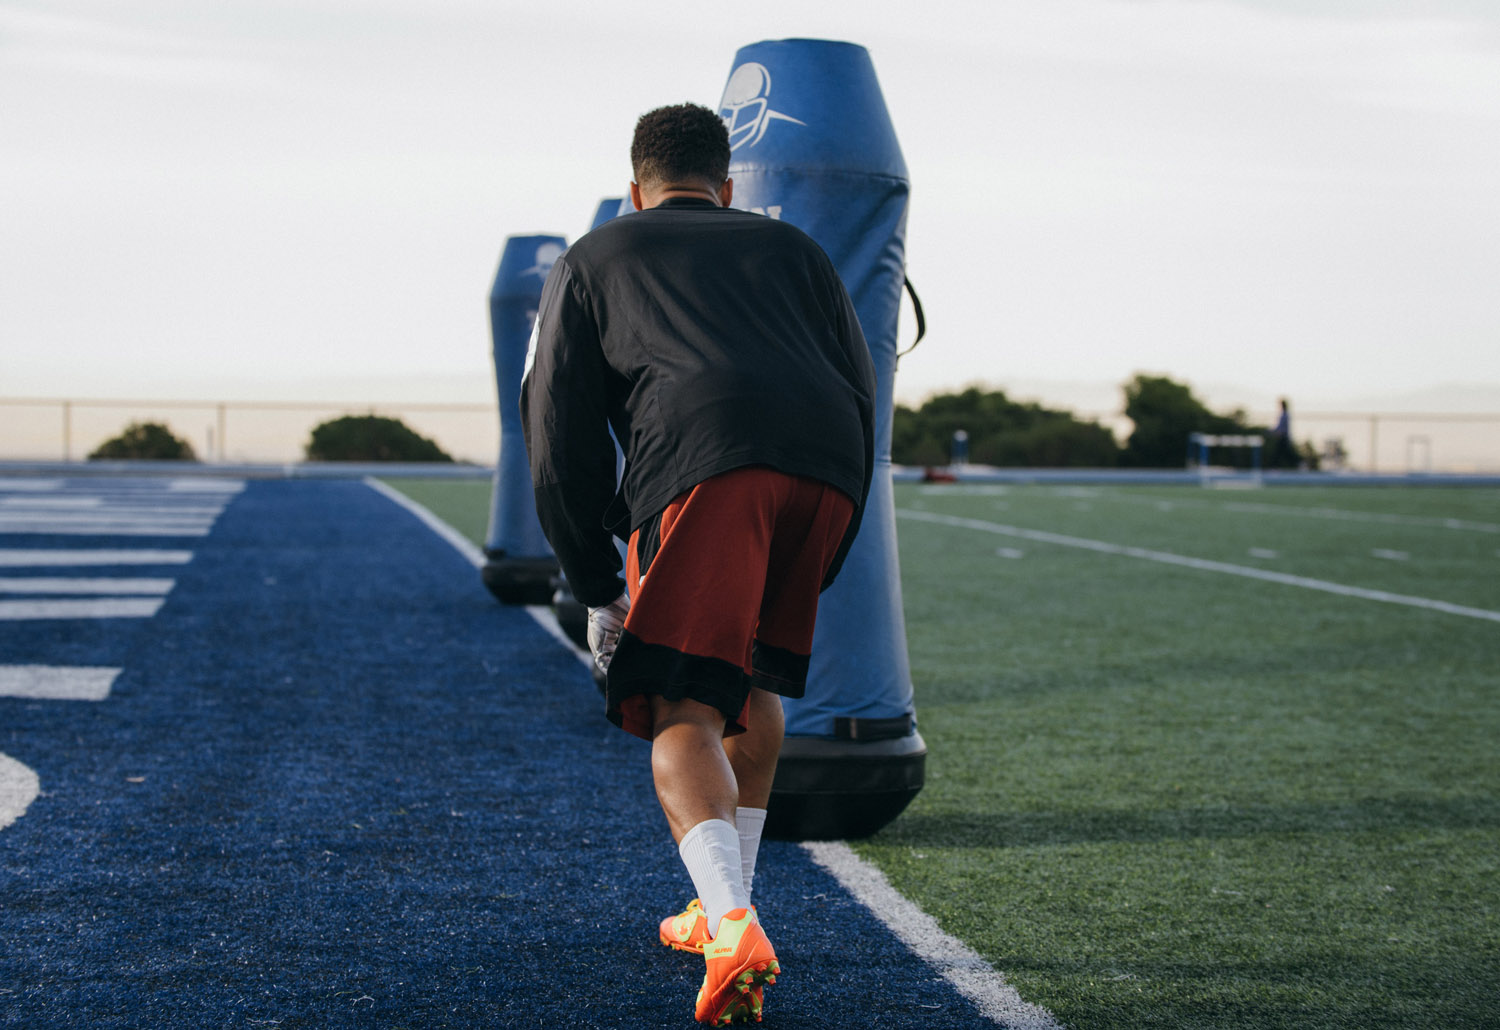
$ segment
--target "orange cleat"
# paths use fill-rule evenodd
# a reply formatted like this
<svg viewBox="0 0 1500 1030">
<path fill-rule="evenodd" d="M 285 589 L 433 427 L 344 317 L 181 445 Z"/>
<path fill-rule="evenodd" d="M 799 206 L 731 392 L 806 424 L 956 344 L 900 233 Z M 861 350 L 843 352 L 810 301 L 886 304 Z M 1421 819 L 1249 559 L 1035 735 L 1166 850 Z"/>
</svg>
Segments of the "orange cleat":
<svg viewBox="0 0 1500 1030">
<path fill-rule="evenodd" d="M 706 974 L 696 1000 L 695 1017 L 699 1022 L 719 1027 L 742 1021 L 760 1021 L 764 987 L 775 983 L 780 967 L 772 947 L 760 926 L 755 909 L 734 909 L 720 920 L 717 934 L 704 944 Z"/>
<path fill-rule="evenodd" d="M 662 920 L 659 927 L 659 937 L 662 944 L 678 950 L 701 955 L 709 935 L 706 916 L 699 899 L 693 898 L 682 913 Z"/>
</svg>

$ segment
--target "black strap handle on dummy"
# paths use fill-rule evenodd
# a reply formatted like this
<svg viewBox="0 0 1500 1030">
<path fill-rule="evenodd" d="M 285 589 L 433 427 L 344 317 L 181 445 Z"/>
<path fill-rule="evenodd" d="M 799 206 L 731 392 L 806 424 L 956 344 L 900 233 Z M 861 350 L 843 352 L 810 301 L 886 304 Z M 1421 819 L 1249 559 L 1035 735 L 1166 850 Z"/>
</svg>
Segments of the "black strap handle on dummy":
<svg viewBox="0 0 1500 1030">
<path fill-rule="evenodd" d="M 910 346 L 896 355 L 898 362 L 901 357 L 911 353 L 921 341 L 925 335 L 926 329 L 925 316 L 921 302 L 909 278 L 903 276 L 903 284 L 912 301 L 917 327 L 917 336 Z"/>
</svg>

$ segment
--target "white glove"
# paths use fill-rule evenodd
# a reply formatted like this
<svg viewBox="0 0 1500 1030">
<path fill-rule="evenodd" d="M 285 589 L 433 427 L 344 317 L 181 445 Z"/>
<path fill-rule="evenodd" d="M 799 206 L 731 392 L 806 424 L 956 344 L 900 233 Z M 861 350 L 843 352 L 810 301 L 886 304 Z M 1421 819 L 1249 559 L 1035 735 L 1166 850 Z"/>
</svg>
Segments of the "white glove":
<svg viewBox="0 0 1500 1030">
<path fill-rule="evenodd" d="M 615 601 L 604 607 L 588 609 L 587 639 L 595 664 L 601 673 L 607 673 L 630 607 L 630 601 L 627 593 L 623 593 Z"/>
</svg>

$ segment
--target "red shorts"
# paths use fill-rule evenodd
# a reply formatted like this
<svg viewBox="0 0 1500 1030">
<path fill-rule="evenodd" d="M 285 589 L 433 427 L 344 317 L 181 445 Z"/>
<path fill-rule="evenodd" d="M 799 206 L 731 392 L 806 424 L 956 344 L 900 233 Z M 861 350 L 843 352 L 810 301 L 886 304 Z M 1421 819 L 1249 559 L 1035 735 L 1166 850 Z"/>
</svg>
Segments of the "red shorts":
<svg viewBox="0 0 1500 1030">
<path fill-rule="evenodd" d="M 608 716 L 617 725 L 649 741 L 654 736 L 649 694 L 676 700 L 690 698 L 718 709 L 726 717 L 726 736 L 746 729 L 750 689 L 755 686 L 795 698 L 804 692 L 820 588 L 855 508 L 850 498 L 830 485 L 756 465 L 713 477 L 673 500 L 655 521 L 633 532 L 625 569 L 632 604 L 607 677 Z"/>
</svg>

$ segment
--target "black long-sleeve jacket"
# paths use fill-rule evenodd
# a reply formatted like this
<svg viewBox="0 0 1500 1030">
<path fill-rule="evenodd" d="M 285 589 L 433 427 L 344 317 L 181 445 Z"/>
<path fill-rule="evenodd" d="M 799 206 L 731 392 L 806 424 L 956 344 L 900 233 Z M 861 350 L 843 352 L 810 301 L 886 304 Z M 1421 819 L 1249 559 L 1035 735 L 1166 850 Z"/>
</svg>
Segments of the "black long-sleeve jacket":
<svg viewBox="0 0 1500 1030">
<path fill-rule="evenodd" d="M 854 308 L 830 260 L 809 236 L 785 222 L 691 198 L 673 198 L 654 208 L 615 219 L 582 237 L 555 263 L 543 290 L 521 390 L 521 413 L 540 522 L 578 601 L 590 606 L 608 604 L 624 589 L 613 534 L 623 539 L 691 487 L 717 474 L 754 464 L 826 482 L 856 501 L 856 511 L 824 586 L 831 583 L 858 529 L 873 470 L 875 372 Z M 616 458 L 611 428 L 625 453 L 625 467 L 616 490 Z"/>
</svg>

